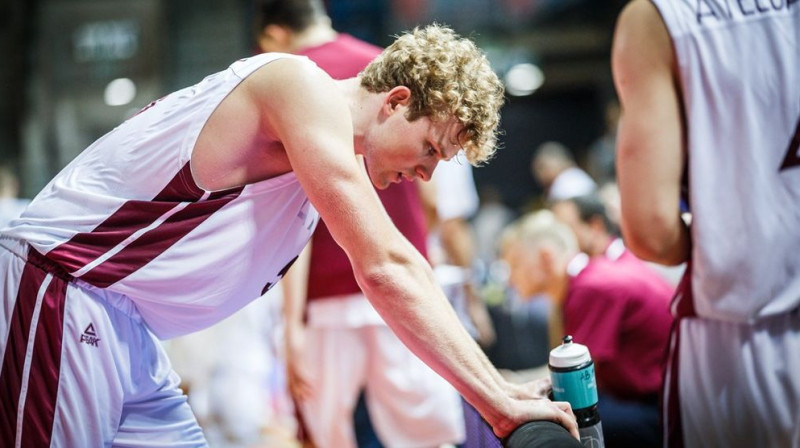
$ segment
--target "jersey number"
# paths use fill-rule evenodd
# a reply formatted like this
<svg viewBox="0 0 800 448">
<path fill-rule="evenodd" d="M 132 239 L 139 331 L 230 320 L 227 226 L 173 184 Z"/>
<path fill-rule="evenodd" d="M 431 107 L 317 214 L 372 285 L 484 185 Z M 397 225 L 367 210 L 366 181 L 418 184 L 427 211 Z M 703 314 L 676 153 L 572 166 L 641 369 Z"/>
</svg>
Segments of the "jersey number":
<svg viewBox="0 0 800 448">
<path fill-rule="evenodd" d="M 800 120 L 799 120 L 793 136 L 789 144 L 787 152 L 784 160 L 779 170 L 780 171 L 793 167 L 800 165 L 800 155 L 798 155 L 798 149 L 800 149 Z"/>
</svg>

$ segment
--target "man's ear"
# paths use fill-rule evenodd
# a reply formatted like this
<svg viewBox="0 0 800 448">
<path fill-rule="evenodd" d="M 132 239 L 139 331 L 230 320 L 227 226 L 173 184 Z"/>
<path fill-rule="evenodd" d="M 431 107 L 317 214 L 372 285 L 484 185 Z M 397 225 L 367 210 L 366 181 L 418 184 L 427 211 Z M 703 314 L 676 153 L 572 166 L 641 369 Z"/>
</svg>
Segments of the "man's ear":
<svg viewBox="0 0 800 448">
<path fill-rule="evenodd" d="M 264 27 L 258 38 L 258 43 L 262 52 L 290 52 L 290 48 L 292 33 L 287 27 L 275 24 L 271 24 Z"/>
<path fill-rule="evenodd" d="M 556 271 L 557 260 L 557 256 L 553 248 L 549 247 L 546 245 L 542 245 L 538 250 L 539 261 L 541 268 L 545 273 L 549 277 L 553 275 Z"/>
<path fill-rule="evenodd" d="M 411 92 L 409 88 L 405 86 L 396 86 L 387 93 L 384 102 L 385 113 L 390 114 L 398 110 L 399 106 L 409 106 L 411 99 Z"/>
</svg>

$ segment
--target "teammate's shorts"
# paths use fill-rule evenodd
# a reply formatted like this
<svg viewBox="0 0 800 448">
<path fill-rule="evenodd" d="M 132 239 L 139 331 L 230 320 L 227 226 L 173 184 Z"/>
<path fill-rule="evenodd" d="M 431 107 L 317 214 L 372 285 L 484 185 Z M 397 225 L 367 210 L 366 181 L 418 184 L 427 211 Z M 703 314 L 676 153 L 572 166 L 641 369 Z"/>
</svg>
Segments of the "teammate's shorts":
<svg viewBox="0 0 800 448">
<path fill-rule="evenodd" d="M 389 447 L 431 447 L 449 443 L 456 444 L 464 440 L 464 420 L 460 397 L 453 387 L 415 356 L 392 332 L 380 318 L 362 294 L 324 299 L 310 303 L 303 363 L 314 387 L 314 393 L 310 399 L 300 404 L 304 425 L 318 446 L 344 448 L 357 446 L 351 417 L 361 391 L 364 387 L 367 406 L 372 424 L 383 445 Z"/>
<path fill-rule="evenodd" d="M 665 382 L 664 398 L 665 432 L 670 447 L 740 447 L 779 448 L 800 447 L 800 309 L 790 313 L 771 317 L 752 324 L 741 324 L 691 317 L 680 319 L 671 339 L 670 356 Z"/>
<path fill-rule="evenodd" d="M 0 447 L 62 446 L 66 447 L 137 446 L 160 447 L 188 447 L 207 446 L 204 437 L 178 385 L 179 381 L 158 341 L 142 321 L 129 298 L 77 281 L 25 244 L 8 238 L 0 238 L 0 357 Z"/>
</svg>

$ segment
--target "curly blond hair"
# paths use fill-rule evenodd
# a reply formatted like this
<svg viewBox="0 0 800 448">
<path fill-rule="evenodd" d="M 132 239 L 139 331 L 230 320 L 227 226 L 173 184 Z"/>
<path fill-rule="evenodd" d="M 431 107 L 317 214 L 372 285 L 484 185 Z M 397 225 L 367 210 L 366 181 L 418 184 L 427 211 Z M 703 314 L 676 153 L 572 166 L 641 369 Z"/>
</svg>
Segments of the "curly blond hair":
<svg viewBox="0 0 800 448">
<path fill-rule="evenodd" d="M 435 121 L 445 121 L 454 116 L 464 127 L 459 138 L 468 159 L 474 166 L 489 160 L 494 153 L 499 115 L 499 110 L 504 100 L 503 85 L 491 68 L 484 54 L 468 39 L 460 37 L 449 27 L 433 24 L 422 28 L 417 28 L 401 36 L 361 72 L 361 86 L 371 92 L 384 92 L 401 85 L 409 88 L 412 93 L 412 101 L 407 117 L 411 121 L 421 117 L 429 117 Z"/>
</svg>

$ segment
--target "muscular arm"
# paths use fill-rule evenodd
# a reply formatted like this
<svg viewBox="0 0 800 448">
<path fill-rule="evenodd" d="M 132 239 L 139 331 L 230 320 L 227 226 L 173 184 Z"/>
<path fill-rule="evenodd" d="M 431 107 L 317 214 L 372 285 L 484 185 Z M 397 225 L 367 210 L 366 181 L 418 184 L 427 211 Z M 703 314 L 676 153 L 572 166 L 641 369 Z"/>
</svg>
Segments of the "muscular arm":
<svg viewBox="0 0 800 448">
<path fill-rule="evenodd" d="M 296 176 L 327 225 L 332 235 L 349 257 L 359 284 L 376 309 L 401 340 L 420 358 L 451 383 L 492 425 L 498 435 L 504 436 L 522 422 L 533 419 L 544 419 L 557 421 L 577 434 L 574 421 L 563 407 L 545 400 L 523 400 L 512 398 L 514 389 L 504 381 L 462 327 L 443 294 L 435 284 L 432 273 L 424 259 L 394 227 L 354 155 L 352 127 L 349 108 L 332 80 L 307 65 L 288 60 L 274 62 L 275 66 L 258 72 L 252 84 L 257 99 L 270 106 L 263 109 L 265 124 L 283 144 Z M 269 88 L 279 84 L 279 89 Z"/>
<path fill-rule="evenodd" d="M 668 265 L 678 264 L 688 259 L 690 247 L 689 231 L 679 216 L 680 185 L 685 159 L 681 105 L 677 88 L 673 50 L 668 32 L 655 7 L 649 1 L 638 0 L 629 4 L 622 13 L 617 24 L 612 53 L 613 74 L 622 109 L 618 135 L 617 168 L 621 200 L 621 222 L 626 245 L 640 258 Z"/>
</svg>

